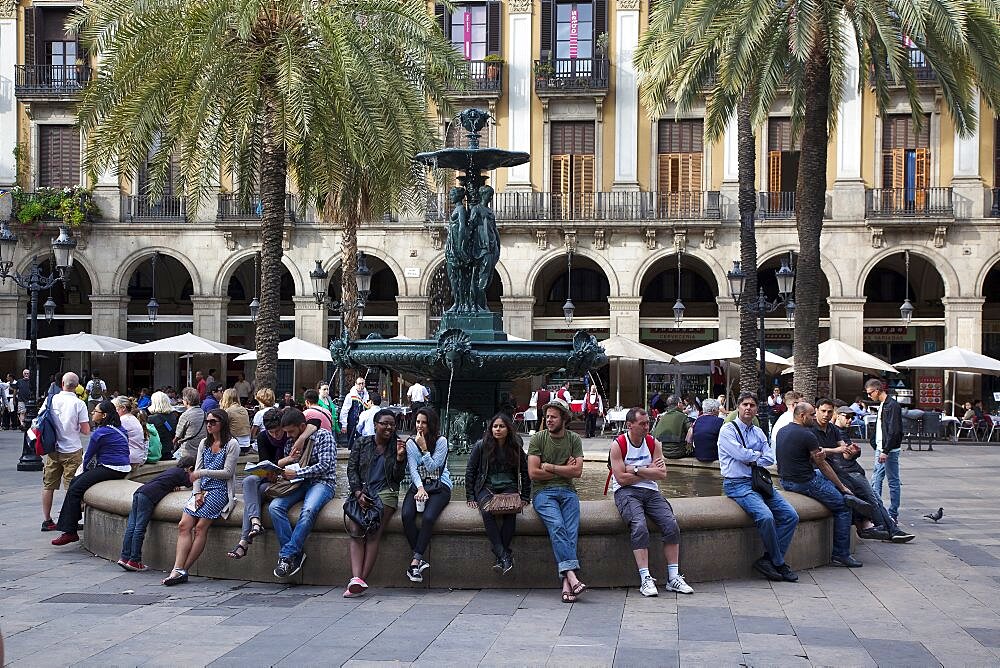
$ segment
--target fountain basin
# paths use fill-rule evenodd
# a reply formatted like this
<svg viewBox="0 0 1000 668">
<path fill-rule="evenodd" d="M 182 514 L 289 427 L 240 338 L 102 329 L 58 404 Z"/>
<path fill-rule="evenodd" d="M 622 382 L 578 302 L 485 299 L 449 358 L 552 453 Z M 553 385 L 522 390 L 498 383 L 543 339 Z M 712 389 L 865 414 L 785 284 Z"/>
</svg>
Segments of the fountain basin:
<svg viewBox="0 0 1000 668">
<path fill-rule="evenodd" d="M 519 518 L 513 548 L 517 567 L 507 577 L 498 577 L 492 569 L 493 561 L 479 513 L 459 501 L 452 501 L 439 519 L 427 558 L 433 565 L 422 584 L 411 583 L 403 574 L 410 555 L 398 513 L 392 518 L 383 537 L 378 561 L 369 582 L 376 586 L 408 587 L 501 588 L 558 587 L 553 556 L 545 528 L 530 506 Z M 681 528 L 681 568 L 690 583 L 752 576 L 752 563 L 764 550 L 750 518 L 731 500 L 723 496 L 670 499 Z M 635 567 L 626 531 L 612 500 L 582 500 L 578 552 L 582 565 L 582 577 L 589 585 L 603 587 L 635 586 Z M 247 557 L 235 562 L 224 555 L 239 541 L 243 504 L 239 501 L 230 519 L 215 521 L 205 551 L 191 572 L 195 575 L 238 580 L 272 581 L 278 546 L 266 512 L 263 519 L 267 532 L 256 539 Z M 99 483 L 86 492 L 87 514 L 83 545 L 94 554 L 117 561 L 133 493 L 140 483 L 124 480 Z M 341 586 L 349 579 L 348 538 L 344 530 L 342 499 L 336 498 L 323 509 L 305 546 L 309 559 L 295 582 L 316 585 Z M 786 559 L 796 570 L 828 564 L 832 546 L 832 518 L 826 508 L 811 498 L 787 492 L 783 493 L 800 515 L 800 523 Z M 155 569 L 167 570 L 172 567 L 178 522 L 189 493 L 177 491 L 167 496 L 157 507 L 146 533 L 143 560 Z M 657 533 L 651 537 L 650 561 L 654 573 L 662 574 L 665 567 Z M 298 514 L 298 506 L 291 513 L 294 522 Z"/>
</svg>

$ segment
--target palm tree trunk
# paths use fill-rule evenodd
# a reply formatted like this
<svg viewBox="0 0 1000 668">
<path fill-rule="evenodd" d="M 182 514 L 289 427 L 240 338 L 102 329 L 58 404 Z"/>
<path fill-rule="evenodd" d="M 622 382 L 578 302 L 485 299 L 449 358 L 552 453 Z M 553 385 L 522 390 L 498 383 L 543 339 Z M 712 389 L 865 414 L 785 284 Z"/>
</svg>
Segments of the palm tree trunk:
<svg viewBox="0 0 1000 668">
<path fill-rule="evenodd" d="M 751 117 L 751 107 L 749 95 L 745 95 L 737 107 L 738 139 L 739 212 L 741 221 L 740 236 L 740 252 L 741 266 L 747 277 L 740 307 L 740 391 L 760 394 L 757 356 L 758 332 L 757 315 L 745 305 L 756 299 L 758 287 L 757 274 L 757 254 L 755 232 L 755 217 L 757 194 L 755 185 L 756 171 L 756 143 Z"/>
<path fill-rule="evenodd" d="M 805 83 L 805 106 L 796 198 L 796 216 L 800 249 L 795 284 L 796 304 L 793 351 L 795 363 L 794 389 L 810 399 L 817 397 L 817 374 L 821 275 L 820 244 L 826 199 L 829 106 L 830 102 L 830 66 L 821 37 L 817 37 L 811 56 L 806 64 Z"/>
<path fill-rule="evenodd" d="M 279 338 L 280 295 L 282 243 L 282 235 L 286 212 L 285 207 L 287 168 L 286 148 L 278 130 L 282 126 L 279 121 L 276 99 L 265 99 L 260 171 L 261 176 L 260 191 L 262 206 L 261 231 L 261 284 L 260 307 L 256 324 L 256 346 L 257 360 L 254 379 L 256 388 L 276 389 L 277 353 Z M 268 90 L 269 85 L 263 85 L 261 90 Z"/>
<path fill-rule="evenodd" d="M 357 339 L 359 334 L 359 312 L 354 308 L 358 295 L 356 277 L 358 251 L 357 244 L 358 221 L 355 216 L 349 214 L 341 216 L 342 233 L 341 252 L 341 285 L 342 303 L 344 304 L 343 325 L 352 340 Z"/>
</svg>

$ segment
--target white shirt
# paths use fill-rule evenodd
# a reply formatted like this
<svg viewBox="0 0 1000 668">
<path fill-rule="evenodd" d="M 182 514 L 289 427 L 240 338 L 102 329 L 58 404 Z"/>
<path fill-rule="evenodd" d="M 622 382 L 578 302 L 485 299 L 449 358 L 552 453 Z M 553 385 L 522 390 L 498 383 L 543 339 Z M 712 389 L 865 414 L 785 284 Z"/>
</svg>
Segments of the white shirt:
<svg viewBox="0 0 1000 668">
<path fill-rule="evenodd" d="M 353 401 L 360 401 L 363 407 L 370 402 L 369 394 L 364 388 L 359 392 L 355 385 L 348 393 L 345 397 L 339 416 L 342 429 L 347 429 L 348 420 Z"/>
<path fill-rule="evenodd" d="M 627 431 L 624 435 L 628 447 L 624 459 L 625 468 L 628 473 L 632 472 L 631 466 L 647 467 L 652 464 L 652 454 L 646 444 L 644 438 L 639 447 L 633 445 Z M 657 482 L 652 480 L 644 480 L 628 486 L 633 487 L 657 490 L 659 489 Z M 613 495 L 621 486 L 616 477 L 612 473 L 611 480 L 611 489 Z M 621 449 L 616 438 L 612 442 L 611 447 Z"/>
<path fill-rule="evenodd" d="M 382 409 L 382 406 L 377 405 L 363 411 L 359 416 L 356 430 L 358 435 L 362 436 L 375 435 L 374 424 L 374 417 L 377 412 Z"/>
<path fill-rule="evenodd" d="M 407 391 L 407 395 L 411 402 L 426 402 L 429 394 L 427 388 L 418 382 L 412 385 Z"/>
<path fill-rule="evenodd" d="M 772 448 L 776 448 L 776 440 L 778 432 L 785 426 L 792 422 L 793 410 L 786 410 L 776 421 L 770 435 L 770 443 Z"/>
<path fill-rule="evenodd" d="M 880 403 L 877 409 L 875 428 L 875 439 L 876 453 L 881 454 L 883 451 L 883 440 L 882 417 L 882 412 L 884 403 Z"/>
<path fill-rule="evenodd" d="M 94 400 L 103 399 L 106 394 L 106 385 L 102 379 L 92 379 L 87 383 L 86 388 L 87 394 Z M 94 387 L 98 388 L 97 396 L 95 397 Z"/>
<path fill-rule="evenodd" d="M 144 464 L 148 455 L 148 442 L 145 440 L 141 424 L 137 418 L 129 413 L 120 416 L 123 431 L 126 433 L 129 446 L 129 460 L 131 464 Z"/>
<path fill-rule="evenodd" d="M 86 404 L 80 400 L 74 392 L 63 391 L 51 397 L 51 405 L 54 417 L 56 417 L 57 449 L 59 453 L 73 453 L 82 449 L 80 437 L 80 425 L 89 421 Z"/>
</svg>

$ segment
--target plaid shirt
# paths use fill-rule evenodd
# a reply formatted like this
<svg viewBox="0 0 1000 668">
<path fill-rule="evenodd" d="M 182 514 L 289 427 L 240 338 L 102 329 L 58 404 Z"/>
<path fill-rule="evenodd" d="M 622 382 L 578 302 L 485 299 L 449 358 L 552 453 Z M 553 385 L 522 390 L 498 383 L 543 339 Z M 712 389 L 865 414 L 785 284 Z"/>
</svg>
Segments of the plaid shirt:
<svg viewBox="0 0 1000 668">
<path fill-rule="evenodd" d="M 335 490 L 336 478 L 336 443 L 330 431 L 325 429 L 319 429 L 312 436 L 312 449 L 309 466 L 303 468 L 298 472 L 297 479 L 303 479 L 326 485 Z"/>
</svg>

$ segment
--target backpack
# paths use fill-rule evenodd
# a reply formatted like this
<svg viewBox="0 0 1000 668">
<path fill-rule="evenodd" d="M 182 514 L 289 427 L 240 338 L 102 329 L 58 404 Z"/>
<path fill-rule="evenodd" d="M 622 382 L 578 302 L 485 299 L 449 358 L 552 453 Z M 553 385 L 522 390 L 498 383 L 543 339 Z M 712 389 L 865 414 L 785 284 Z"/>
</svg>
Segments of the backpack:
<svg viewBox="0 0 1000 668">
<path fill-rule="evenodd" d="M 33 425 L 35 448 L 35 452 L 39 457 L 56 452 L 58 444 L 58 434 L 55 423 L 56 419 L 51 407 L 51 395 L 46 400 L 42 410 L 35 419 Z"/>
<path fill-rule="evenodd" d="M 628 442 L 625 434 L 621 434 L 616 437 L 614 441 L 619 446 L 623 459 L 626 457 L 628 449 Z M 607 466 L 609 471 L 603 495 L 607 495 L 613 473 L 612 469 L 610 451 L 608 452 Z M 645 437 L 645 443 L 652 457 L 655 451 L 655 440 L 649 433 Z"/>
<path fill-rule="evenodd" d="M 103 399 L 106 388 L 105 383 L 100 379 L 93 379 L 88 383 L 89 389 L 86 389 L 90 396 L 90 399 L 97 401 Z"/>
</svg>

